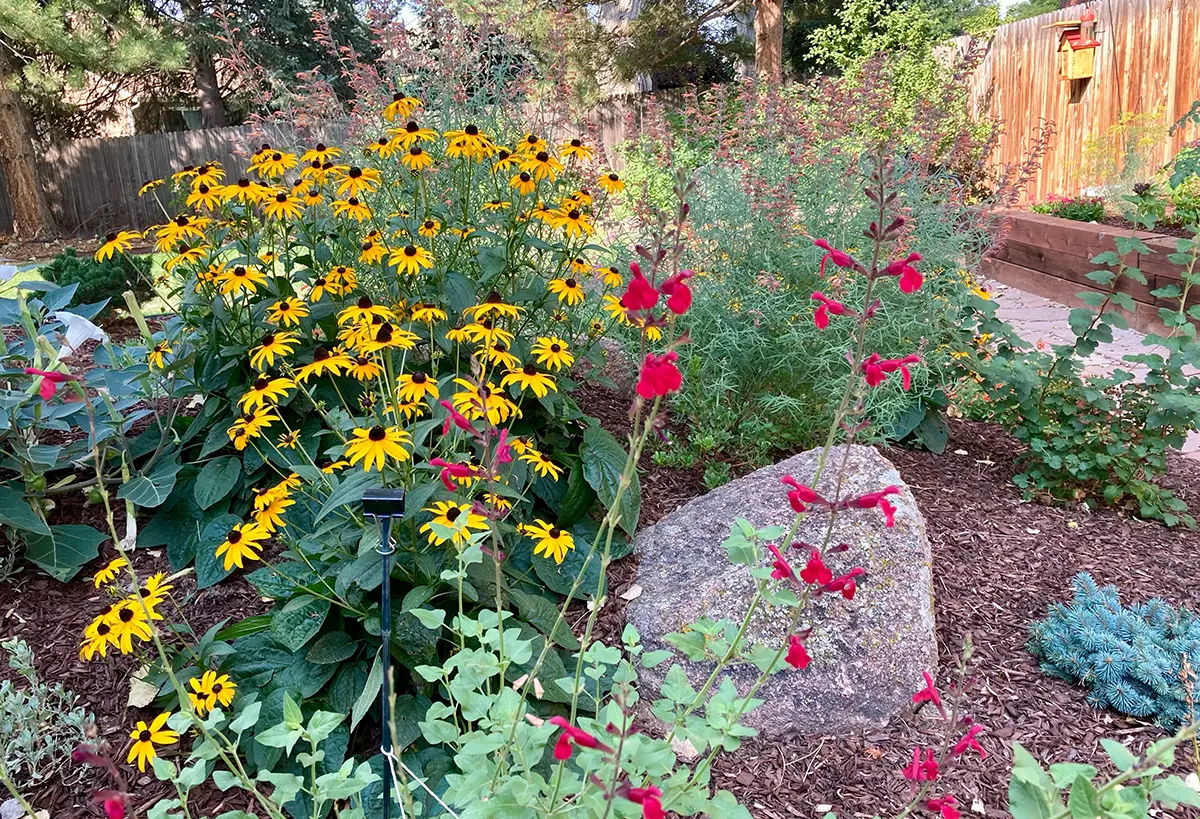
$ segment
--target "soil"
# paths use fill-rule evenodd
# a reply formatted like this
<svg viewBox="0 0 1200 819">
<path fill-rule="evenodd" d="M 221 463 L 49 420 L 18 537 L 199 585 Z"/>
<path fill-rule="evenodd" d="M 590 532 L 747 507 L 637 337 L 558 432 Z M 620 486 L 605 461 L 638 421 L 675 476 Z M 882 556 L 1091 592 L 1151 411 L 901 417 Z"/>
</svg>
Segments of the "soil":
<svg viewBox="0 0 1200 819">
<path fill-rule="evenodd" d="M 933 551 L 941 680 L 956 666 L 965 635 L 971 633 L 975 646 L 965 711 L 986 726 L 987 759 L 970 756 L 946 777 L 944 788 L 955 793 L 964 809 L 983 815 L 1004 816 L 1012 742 L 1017 740 L 1041 760 L 1101 762 L 1100 737 L 1118 738 L 1138 750 L 1164 733 L 1156 727 L 1115 713 L 1090 710 L 1081 690 L 1043 675 L 1024 648 L 1028 624 L 1044 615 L 1048 604 L 1068 598 L 1070 579 L 1078 571 L 1090 571 L 1101 583 L 1117 583 L 1126 602 L 1160 595 L 1173 605 L 1200 608 L 1200 586 L 1195 585 L 1195 555 L 1200 553 L 1200 532 L 1141 522 L 1109 510 L 1090 512 L 1081 507 L 1049 507 L 1024 501 L 1010 479 L 1020 444 L 994 426 L 953 420 L 951 445 L 943 456 L 895 448 L 886 451 L 912 489 L 926 518 Z M 827 804 L 841 816 L 886 814 L 904 805 L 908 785 L 898 774 L 916 746 L 936 744 L 941 738 L 929 714 L 921 712 L 899 718 L 886 728 L 864 736 L 803 737 L 781 742 L 748 740 L 737 753 L 720 758 L 713 772 L 714 785 L 733 791 L 756 818 L 820 815 Z M 79 635 L 107 598 L 83 575 L 66 585 L 45 577 L 28 565 L 22 575 L 0 586 L 0 633 L 30 642 L 43 680 L 66 683 L 95 716 L 98 736 L 108 741 L 123 764 L 131 722 L 152 713 L 126 707 L 130 677 L 141 662 L 131 656 L 84 664 L 78 657 Z M 267 606 L 246 583 L 228 582 L 197 593 L 189 574 L 176 580 L 176 596 L 198 633 L 222 619 L 262 613 Z M 642 477 L 642 526 L 652 524 L 703 490 L 702 469 L 668 469 L 648 463 Z M 94 773 L 79 784 L 50 783 L 28 794 L 36 808 L 48 808 L 55 819 L 101 815 L 86 799 L 93 788 L 107 785 Z M 628 431 L 629 386 L 612 390 L 591 384 L 580 391 L 581 404 L 619 438 Z M 624 625 L 624 595 L 634 583 L 636 555 L 612 564 L 608 600 L 599 619 L 599 637 L 615 639 Z M 1200 463 L 1177 458 L 1166 480 L 1194 508 L 1200 508 Z M 164 795 L 168 786 L 121 764 L 140 809 Z M 86 506 L 72 495 L 62 498 L 64 520 L 102 525 L 99 508 Z M 246 806 L 213 789 L 205 789 L 196 801 L 203 816 Z M 135 566 L 141 575 L 169 569 L 160 550 L 135 552 Z"/>
<path fill-rule="evenodd" d="M 1195 234 L 1191 231 L 1181 226 L 1160 223 L 1150 232 L 1165 236 L 1184 238 L 1192 238 Z M 1119 216 L 1106 216 L 1100 223 L 1130 230 L 1144 231 L 1144 228 L 1135 225 L 1126 218 Z"/>
</svg>

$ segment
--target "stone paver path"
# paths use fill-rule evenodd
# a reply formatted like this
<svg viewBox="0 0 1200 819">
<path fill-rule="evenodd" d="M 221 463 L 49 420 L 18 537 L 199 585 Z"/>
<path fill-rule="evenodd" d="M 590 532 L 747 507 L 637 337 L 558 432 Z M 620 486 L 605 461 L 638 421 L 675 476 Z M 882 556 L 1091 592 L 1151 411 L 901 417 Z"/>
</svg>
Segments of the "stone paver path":
<svg viewBox="0 0 1200 819">
<path fill-rule="evenodd" d="M 1046 346 L 1074 342 L 1074 335 L 1070 329 L 1068 318 L 1071 308 L 1037 295 L 995 282 L 988 282 L 987 288 L 998 304 L 997 316 L 1013 326 L 1021 337 L 1032 343 L 1043 342 Z M 1101 345 L 1086 361 L 1086 371 L 1098 373 L 1109 373 L 1118 366 L 1136 373 L 1139 368 L 1123 361 L 1124 356 L 1145 351 L 1142 333 L 1132 330 L 1122 330 L 1113 328 L 1113 343 Z M 1189 436 L 1182 450 L 1188 457 L 1200 460 L 1200 431 Z"/>
</svg>

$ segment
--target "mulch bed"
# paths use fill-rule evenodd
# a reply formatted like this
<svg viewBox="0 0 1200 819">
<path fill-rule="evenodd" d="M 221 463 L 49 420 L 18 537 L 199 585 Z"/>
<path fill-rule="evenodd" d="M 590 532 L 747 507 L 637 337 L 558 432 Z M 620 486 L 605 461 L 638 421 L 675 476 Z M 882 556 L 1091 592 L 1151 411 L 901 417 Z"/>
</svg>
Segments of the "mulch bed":
<svg viewBox="0 0 1200 819">
<path fill-rule="evenodd" d="M 1184 238 L 1190 238 L 1194 236 L 1193 232 L 1180 225 L 1173 225 L 1166 223 L 1159 223 L 1151 232 L 1165 236 Z M 1130 230 L 1144 231 L 1145 229 L 1134 224 L 1123 216 L 1106 216 L 1100 223 Z"/>
<path fill-rule="evenodd" d="M 981 815 L 1005 816 L 1012 741 L 1018 741 L 1045 761 L 1101 761 L 1100 737 L 1117 737 L 1140 749 L 1163 734 L 1159 729 L 1116 714 L 1089 709 L 1082 691 L 1041 674 L 1024 648 L 1028 623 L 1044 615 L 1048 603 L 1066 598 L 1073 574 L 1090 570 L 1101 582 L 1118 584 L 1125 601 L 1161 596 L 1173 604 L 1200 608 L 1200 587 L 1195 584 L 1196 555 L 1200 553 L 1200 532 L 1168 529 L 1108 511 L 1090 512 L 1080 507 L 1048 507 L 1023 501 L 1010 480 L 1019 444 L 994 426 L 954 420 L 952 443 L 944 456 L 894 448 L 887 452 L 911 487 L 926 518 L 933 549 L 939 654 L 943 677 L 955 665 L 965 634 L 971 632 L 975 646 L 974 671 L 967 695 L 967 712 L 988 726 L 986 761 L 971 757 L 945 782 L 963 806 Z M 888 728 L 863 736 L 802 737 L 780 742 L 753 740 L 717 762 L 713 784 L 734 792 L 757 818 L 811 816 L 826 804 L 843 816 L 884 814 L 904 804 L 908 785 L 897 772 L 910 758 L 913 745 L 933 745 L 940 737 L 927 714 L 897 718 Z M 146 716 L 126 707 L 129 676 L 139 664 L 132 657 L 85 664 L 77 657 L 81 631 L 106 600 L 85 577 L 64 585 L 28 569 L 14 581 L 0 585 L 0 633 L 24 637 L 36 651 L 38 670 L 47 681 L 63 680 L 96 716 L 99 734 L 121 753 L 133 720 Z M 267 606 L 246 583 L 224 583 L 196 594 L 189 577 L 176 584 L 190 621 L 199 633 L 219 620 L 261 613 Z M 644 527 L 704 491 L 700 470 L 657 468 L 647 460 L 642 478 Z M 29 795 L 35 806 L 49 808 L 53 817 L 96 816 L 97 808 L 86 804 L 89 791 L 101 783 L 95 776 L 79 786 L 52 783 Z M 611 566 L 609 600 L 599 619 L 599 637 L 614 639 L 624 625 L 624 594 L 634 582 L 635 555 Z M 628 392 L 585 387 L 580 402 L 619 438 L 628 431 Z M 1200 508 L 1200 464 L 1179 457 L 1167 480 L 1193 508 Z M 167 793 L 165 784 L 135 773 L 129 778 L 140 807 Z M 136 567 L 143 575 L 168 568 L 160 550 L 137 551 Z M 72 522 L 100 523 L 97 507 L 70 505 Z M 216 808 L 226 795 L 205 792 L 198 807 Z"/>
</svg>

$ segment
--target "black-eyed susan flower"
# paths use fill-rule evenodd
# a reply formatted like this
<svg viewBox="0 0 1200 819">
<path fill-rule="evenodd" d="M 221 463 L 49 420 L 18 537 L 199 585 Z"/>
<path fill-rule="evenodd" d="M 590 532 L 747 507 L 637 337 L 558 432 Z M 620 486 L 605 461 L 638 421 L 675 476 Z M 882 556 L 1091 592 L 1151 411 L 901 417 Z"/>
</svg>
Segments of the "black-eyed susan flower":
<svg viewBox="0 0 1200 819">
<path fill-rule="evenodd" d="M 485 504 L 497 511 L 504 513 L 511 511 L 513 505 L 511 500 L 495 493 L 487 492 L 482 497 Z"/>
<path fill-rule="evenodd" d="M 97 656 L 106 657 L 109 646 L 116 647 L 115 635 L 106 613 L 95 618 L 85 629 L 80 652 L 81 659 L 89 662 Z"/>
<path fill-rule="evenodd" d="M 143 641 L 152 640 L 152 628 L 150 624 L 150 615 L 146 608 L 135 597 L 125 599 L 116 604 L 107 618 L 107 622 L 111 626 L 113 642 L 123 654 L 133 653 L 133 637 Z"/>
<path fill-rule="evenodd" d="M 219 187 L 212 187 L 204 182 L 194 188 L 184 201 L 188 207 L 214 211 L 223 201 Z"/>
<path fill-rule="evenodd" d="M 358 261 L 368 264 L 378 264 L 388 253 L 388 249 L 384 244 L 368 239 L 361 246 L 361 250 Z"/>
<path fill-rule="evenodd" d="M 470 539 L 472 531 L 486 531 L 489 527 L 487 519 L 483 516 L 473 512 L 471 504 L 439 501 L 421 511 L 432 513 L 433 518 L 421 526 L 419 531 L 426 534 L 430 544 L 440 545 L 450 540 L 456 546 L 465 545 Z"/>
<path fill-rule="evenodd" d="M 302 318 L 309 316 L 309 309 L 302 301 L 295 297 L 287 297 L 276 302 L 269 306 L 267 312 L 267 318 L 268 322 L 284 327 L 298 326 Z"/>
<path fill-rule="evenodd" d="M 343 218 L 351 218 L 361 223 L 372 216 L 369 206 L 354 196 L 351 196 L 344 200 L 335 200 L 332 204 L 333 212 L 335 216 Z"/>
<path fill-rule="evenodd" d="M 498 147 L 496 153 L 496 158 L 492 166 L 494 171 L 503 171 L 516 167 L 517 157 L 505 147 Z"/>
<path fill-rule="evenodd" d="M 234 425 L 243 428 L 247 437 L 252 438 L 259 437 L 265 429 L 280 419 L 274 412 L 274 407 L 266 406 L 245 412 Z"/>
<path fill-rule="evenodd" d="M 247 393 L 240 398 L 239 402 L 242 412 L 250 412 L 259 408 L 274 404 L 286 397 L 289 391 L 297 385 L 292 379 L 284 377 L 269 378 L 264 375 L 256 379 L 251 385 Z"/>
<path fill-rule="evenodd" d="M 232 183 L 222 186 L 219 190 L 222 199 L 226 201 L 235 201 L 245 204 L 257 204 L 264 201 L 274 194 L 273 189 L 250 179 L 243 177 Z"/>
<path fill-rule="evenodd" d="M 620 271 L 616 267 L 610 266 L 605 268 L 597 268 L 597 272 L 606 288 L 621 288 L 624 284 L 624 279 Z"/>
<path fill-rule="evenodd" d="M 395 318 L 394 313 L 391 309 L 383 305 L 375 304 L 369 296 L 363 295 L 355 303 L 341 311 L 337 318 L 339 325 L 343 325 L 363 321 L 370 321 L 377 317 L 388 322 Z"/>
<path fill-rule="evenodd" d="M 556 175 L 563 170 L 563 166 L 558 159 L 543 149 L 536 153 L 531 154 L 521 161 L 519 167 L 524 172 L 532 174 L 534 179 L 538 181 L 545 179 L 552 181 L 556 180 Z"/>
<path fill-rule="evenodd" d="M 572 194 L 564 199 L 564 203 L 572 203 L 578 206 L 585 207 L 592 204 L 593 198 L 590 192 L 585 188 L 580 188 Z"/>
<path fill-rule="evenodd" d="M 547 286 L 549 291 L 557 296 L 560 303 L 564 302 L 569 306 L 573 306 L 583 301 L 586 294 L 579 280 L 572 278 L 563 279 L 559 278 L 550 280 Z"/>
<path fill-rule="evenodd" d="M 484 300 L 477 304 L 464 309 L 463 313 L 476 321 L 480 321 L 490 315 L 501 317 L 518 318 L 524 309 L 520 306 L 505 303 L 498 291 L 492 290 Z"/>
<path fill-rule="evenodd" d="M 581 139 L 577 138 L 573 138 L 560 146 L 559 153 L 565 157 L 570 157 L 582 160 L 588 160 L 592 159 L 594 154 L 593 149 L 583 143 Z"/>
<path fill-rule="evenodd" d="M 173 182 L 186 182 L 197 174 L 194 166 L 190 164 L 186 164 L 178 171 L 172 173 L 171 178 Z"/>
<path fill-rule="evenodd" d="M 554 210 L 550 223 L 553 227 L 563 229 L 568 237 L 588 236 L 594 232 L 592 217 L 577 208 L 564 209 Z"/>
<path fill-rule="evenodd" d="M 265 334 L 260 340 L 260 344 L 251 350 L 251 366 L 261 372 L 274 365 L 276 358 L 288 357 L 299 343 L 299 338 L 294 332 L 286 331 Z"/>
<path fill-rule="evenodd" d="M 455 378 L 454 382 L 463 388 L 458 392 L 454 393 L 451 400 L 455 409 L 470 420 L 485 418 L 493 425 L 498 425 L 521 415 L 519 408 L 510 400 L 493 384 L 489 382 L 478 386 L 465 378 Z"/>
<path fill-rule="evenodd" d="M 267 218 L 282 221 L 300 218 L 303 212 L 302 203 L 285 192 L 278 192 L 264 203 L 262 207 L 263 213 Z"/>
<path fill-rule="evenodd" d="M 245 450 L 249 443 L 249 436 L 247 436 L 245 428 L 236 423 L 227 430 L 227 435 L 237 451 L 241 452 Z"/>
<path fill-rule="evenodd" d="M 393 96 L 392 100 L 384 109 L 382 113 L 384 118 L 390 122 L 399 119 L 407 119 L 423 102 L 419 99 L 398 91 Z"/>
<path fill-rule="evenodd" d="M 601 175 L 597 181 L 601 188 L 609 194 L 615 194 L 625 190 L 625 183 L 617 173 L 611 171 Z"/>
<path fill-rule="evenodd" d="M 447 330 L 446 335 L 447 340 L 452 343 L 461 343 L 470 340 L 470 332 L 467 328 L 475 325 L 464 325 L 460 324 Z"/>
<path fill-rule="evenodd" d="M 328 279 L 323 276 L 319 276 L 311 282 L 308 295 L 310 302 L 314 303 L 320 301 L 328 288 Z"/>
<path fill-rule="evenodd" d="M 104 241 L 97 250 L 94 256 L 96 261 L 102 261 L 111 257 L 117 252 L 125 252 L 131 247 L 133 242 L 142 238 L 141 234 L 133 231 L 124 230 L 107 234 Z"/>
<path fill-rule="evenodd" d="M 341 375 L 350 365 L 350 358 L 343 353 L 331 351 L 324 347 L 319 346 L 314 349 L 312 361 L 298 368 L 295 373 L 296 381 L 303 383 L 311 377 L 325 375 Z"/>
<path fill-rule="evenodd" d="M 330 270 L 326 277 L 329 290 L 338 295 L 342 295 L 356 288 L 358 281 L 356 271 L 351 267 L 344 265 L 337 265 Z"/>
<path fill-rule="evenodd" d="M 336 191 L 339 197 L 355 197 L 364 192 L 370 192 L 378 188 L 381 182 L 381 174 L 379 170 L 372 168 L 364 168 L 357 166 L 351 166 L 346 170 L 344 178 L 339 181 Z"/>
<path fill-rule="evenodd" d="M 147 578 L 141 590 L 143 597 L 149 606 L 156 600 L 160 603 L 174 587 L 168 582 L 164 572 L 158 572 Z"/>
<path fill-rule="evenodd" d="M 501 380 L 501 387 L 516 384 L 520 390 L 530 390 L 539 398 L 544 397 L 551 391 L 558 391 L 552 376 L 538 370 L 534 364 L 527 364 L 523 367 L 510 369 Z"/>
<path fill-rule="evenodd" d="M 412 403 L 423 401 L 428 397 L 436 400 L 440 396 L 437 381 L 423 371 L 416 371 L 411 373 L 405 373 L 400 376 L 397 387 L 397 397 L 401 402 Z"/>
<path fill-rule="evenodd" d="M 432 267 L 433 263 L 432 255 L 423 248 L 411 244 L 392 252 L 389 257 L 389 263 L 397 268 L 397 272 L 413 276 L 417 275 L 421 270 Z"/>
<path fill-rule="evenodd" d="M 170 272 L 176 267 L 182 264 L 192 264 L 201 261 L 210 250 L 209 246 L 201 244 L 194 247 L 184 249 L 171 258 L 166 259 L 163 263 L 163 267 L 165 271 Z"/>
<path fill-rule="evenodd" d="M 538 337 L 532 348 L 536 363 L 556 371 L 564 367 L 570 367 L 574 362 L 574 357 L 565 341 L 556 336 Z"/>
<path fill-rule="evenodd" d="M 255 293 L 259 286 L 265 285 L 267 281 L 266 273 L 253 266 L 237 265 L 225 270 L 218 280 L 220 287 L 220 292 L 227 295 L 231 294 L 235 295 L 242 292 Z"/>
<path fill-rule="evenodd" d="M 566 556 L 567 552 L 575 548 L 572 535 L 568 532 L 546 522 L 539 518 L 535 518 L 535 523 L 522 525 L 521 531 L 535 542 L 534 555 L 553 558 L 557 564 L 561 564 Z"/>
<path fill-rule="evenodd" d="M 306 208 L 311 208 L 323 203 L 323 197 L 320 190 L 316 188 L 310 188 L 302 193 L 300 200 Z"/>
<path fill-rule="evenodd" d="M 432 166 L 434 161 L 432 156 L 426 151 L 418 145 L 413 145 L 402 155 L 400 161 L 402 165 L 414 172 L 423 170 Z"/>
<path fill-rule="evenodd" d="M 448 316 L 446 312 L 435 304 L 429 302 L 425 302 L 414 305 L 411 312 L 411 320 L 417 322 L 429 323 L 439 321 L 446 320 Z"/>
<path fill-rule="evenodd" d="M 539 152 L 547 150 L 547 142 L 540 136 L 533 133 L 527 133 L 517 144 L 517 151 L 524 154 L 535 154 Z"/>
<path fill-rule="evenodd" d="M 198 678 L 189 679 L 189 686 L 192 690 L 188 695 L 193 707 L 201 717 L 218 706 L 228 707 L 233 701 L 237 687 L 227 674 L 217 675 L 215 671 L 207 670 Z"/>
<path fill-rule="evenodd" d="M 522 170 L 510 178 L 510 185 L 522 196 L 532 194 L 536 188 L 536 182 L 532 173 Z"/>
<path fill-rule="evenodd" d="M 387 349 L 412 349 L 419 340 L 418 336 L 406 330 L 397 327 L 386 321 L 374 327 L 373 335 L 358 344 L 360 351 L 367 354 L 374 353 Z"/>
<path fill-rule="evenodd" d="M 494 199 L 484 203 L 483 202 L 482 209 L 487 212 L 496 212 L 501 211 L 510 207 L 511 203 L 507 201 L 498 199 Z"/>
<path fill-rule="evenodd" d="M 474 124 L 467 124 L 460 130 L 454 130 L 446 131 L 443 135 L 447 141 L 446 156 L 453 158 L 461 156 L 477 160 L 490 156 L 495 150 L 495 143 Z"/>
<path fill-rule="evenodd" d="M 345 455 L 350 464 L 354 465 L 361 461 L 364 471 L 382 470 L 388 458 L 402 462 L 410 459 L 410 452 L 404 447 L 411 444 L 411 435 L 397 427 L 387 427 L 378 424 L 368 429 L 356 428 L 353 432 L 353 436 L 346 446 Z"/>
<path fill-rule="evenodd" d="M 190 183 L 193 190 L 203 184 L 215 188 L 225 177 L 225 173 L 220 163 L 215 161 L 211 161 L 197 167 Z"/>
<path fill-rule="evenodd" d="M 165 364 L 166 356 L 174 352 L 168 340 L 163 340 L 155 343 L 147 352 L 147 360 L 148 366 L 152 369 L 162 369 Z"/>
<path fill-rule="evenodd" d="M 163 184 L 166 179 L 147 180 L 138 190 L 138 197 L 142 196 L 152 191 Z"/>
<path fill-rule="evenodd" d="M 416 122 L 410 120 L 401 128 L 390 129 L 390 133 L 398 139 L 400 145 L 406 149 L 421 141 L 432 142 L 436 140 L 438 136 L 437 132 L 432 129 L 423 127 Z"/>
<path fill-rule="evenodd" d="M 357 380 L 364 381 L 372 380 L 379 377 L 383 374 L 384 369 L 376 359 L 365 356 L 356 356 L 351 362 L 348 373 Z"/>
<path fill-rule="evenodd" d="M 571 260 L 569 264 L 569 269 L 572 275 L 581 276 L 591 273 L 593 269 L 592 265 L 584 259 L 580 257 L 576 257 Z"/>
<path fill-rule="evenodd" d="M 557 481 L 563 472 L 563 468 L 556 464 L 547 456 L 543 453 L 535 449 L 531 448 L 519 456 L 520 461 L 531 464 L 537 474 L 543 477 L 548 477 Z"/>
<path fill-rule="evenodd" d="M 402 145 L 400 139 L 396 137 L 382 136 L 365 146 L 365 152 L 376 155 L 383 159 L 388 159 L 401 149 Z"/>
<path fill-rule="evenodd" d="M 498 341 L 493 344 L 479 351 L 479 355 L 489 364 L 506 370 L 520 366 L 520 360 L 510 352 L 509 346 L 502 341 Z"/>
<path fill-rule="evenodd" d="M 498 341 L 507 345 L 511 345 L 514 339 L 514 334 L 500 327 L 496 326 L 492 318 L 485 319 L 465 326 L 464 330 L 468 339 L 482 346 L 494 346 Z"/>
<path fill-rule="evenodd" d="M 333 147 L 329 147 L 322 143 L 317 143 L 314 147 L 305 151 L 299 160 L 305 164 L 310 164 L 315 161 L 321 164 L 331 161 L 341 155 L 340 149 Z"/>
<path fill-rule="evenodd" d="M 130 736 L 133 741 L 127 756 L 127 763 L 136 762 L 140 771 L 145 772 L 147 763 L 157 756 L 157 746 L 166 746 L 176 744 L 180 738 L 178 733 L 166 727 L 170 714 L 164 712 L 156 717 L 148 724 L 144 721 L 138 721 Z"/>
<path fill-rule="evenodd" d="M 433 238 L 437 236 L 441 229 L 441 222 L 434 218 L 427 218 L 418 226 L 418 234 L 423 237 L 429 238 Z"/>
<path fill-rule="evenodd" d="M 284 176 L 285 172 L 298 164 L 298 157 L 293 153 L 281 151 L 271 151 L 260 154 L 258 160 L 250 165 L 250 169 L 263 178 L 272 178 Z"/>
<path fill-rule="evenodd" d="M 295 501 L 289 497 L 284 496 L 277 493 L 266 493 L 267 503 L 254 513 L 254 524 L 268 533 L 273 533 L 286 525 L 283 516 L 288 508 L 294 505 Z M 293 448 L 298 441 L 294 440 L 289 444 L 280 444 L 285 448 Z M 288 433 L 284 435 L 290 435 L 298 438 L 297 433 Z"/>
<path fill-rule="evenodd" d="M 127 560 L 123 557 L 117 557 L 112 560 L 93 575 L 94 588 L 98 588 L 115 580 L 122 569 L 129 565 Z"/>
<path fill-rule="evenodd" d="M 255 523 L 240 523 L 233 526 L 227 534 L 225 539 L 217 548 L 215 554 L 217 558 L 223 558 L 224 571 L 228 571 L 235 567 L 242 569 L 246 560 L 253 561 L 259 560 L 263 542 L 269 538 L 270 534 Z"/>
</svg>

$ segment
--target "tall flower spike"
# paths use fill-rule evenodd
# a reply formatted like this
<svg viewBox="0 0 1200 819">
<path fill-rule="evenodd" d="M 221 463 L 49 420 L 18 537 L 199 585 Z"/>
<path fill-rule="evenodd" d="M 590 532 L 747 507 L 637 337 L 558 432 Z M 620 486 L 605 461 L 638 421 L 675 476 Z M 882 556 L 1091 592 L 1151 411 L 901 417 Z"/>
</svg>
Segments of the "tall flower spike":
<svg viewBox="0 0 1200 819">
<path fill-rule="evenodd" d="M 692 302 L 692 293 L 690 287 L 686 284 L 686 280 L 694 276 L 694 271 L 686 269 L 662 282 L 659 290 L 668 297 L 667 308 L 677 315 L 684 315 L 690 307 Z"/>
</svg>

